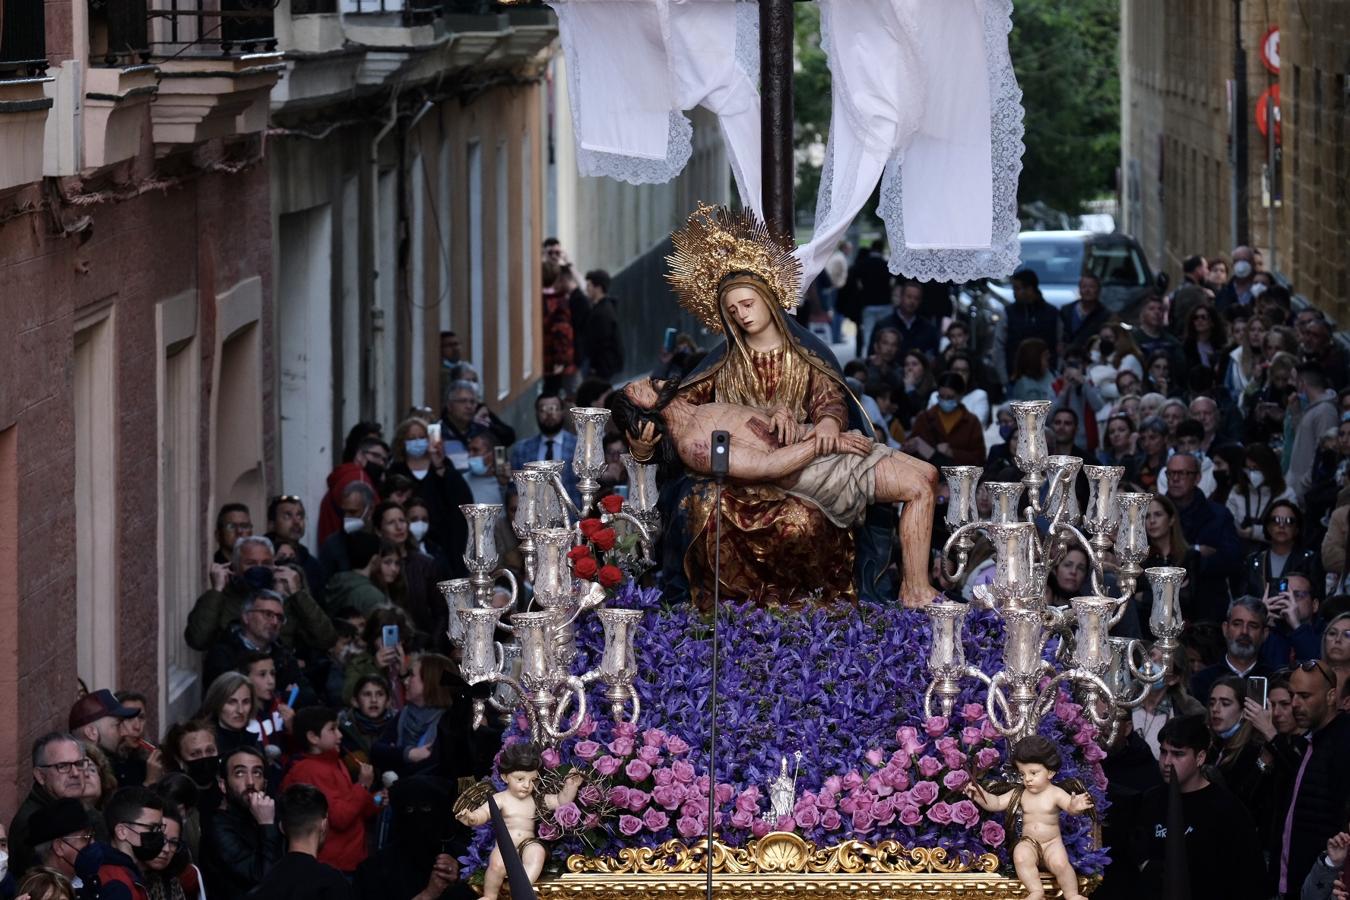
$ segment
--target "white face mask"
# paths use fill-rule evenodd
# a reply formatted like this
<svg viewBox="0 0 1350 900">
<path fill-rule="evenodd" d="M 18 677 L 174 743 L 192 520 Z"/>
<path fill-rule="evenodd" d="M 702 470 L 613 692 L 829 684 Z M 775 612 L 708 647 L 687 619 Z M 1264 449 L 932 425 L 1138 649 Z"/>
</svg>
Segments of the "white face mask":
<svg viewBox="0 0 1350 900">
<path fill-rule="evenodd" d="M 344 517 L 343 522 L 343 530 L 347 533 L 354 533 L 363 530 L 365 524 L 363 518 L 349 517 Z"/>
<path fill-rule="evenodd" d="M 0 851 L 0 880 L 3 880 L 7 876 L 8 870 L 8 864 L 9 856 L 7 852 Z"/>
<path fill-rule="evenodd" d="M 1264 475 L 1262 471 L 1258 470 L 1249 470 L 1247 474 L 1250 485 L 1254 488 L 1260 488 L 1264 482 Z"/>
<path fill-rule="evenodd" d="M 1243 260 L 1239 260 L 1234 264 L 1233 271 L 1233 276 L 1239 279 L 1244 279 L 1248 277 L 1252 274 L 1252 265 L 1249 261 Z"/>
<path fill-rule="evenodd" d="M 416 541 L 421 542 L 425 537 L 429 529 L 429 522 L 425 521 L 415 521 L 410 523 L 408 527 L 411 534 Z"/>
<path fill-rule="evenodd" d="M 1250 293 L 1253 298 L 1259 297 L 1266 292 L 1267 286 L 1263 283 L 1254 283 L 1250 289 Z"/>
</svg>

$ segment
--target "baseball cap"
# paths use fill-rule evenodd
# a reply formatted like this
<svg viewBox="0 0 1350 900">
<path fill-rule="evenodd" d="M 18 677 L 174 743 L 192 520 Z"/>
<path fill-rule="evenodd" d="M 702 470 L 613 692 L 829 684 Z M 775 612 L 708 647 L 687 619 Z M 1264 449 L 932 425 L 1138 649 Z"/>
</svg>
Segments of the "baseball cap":
<svg viewBox="0 0 1350 900">
<path fill-rule="evenodd" d="M 136 717 L 140 711 L 121 706 L 110 690 L 102 689 L 90 693 L 78 700 L 72 707 L 69 714 L 68 727 L 72 731 L 108 716 L 112 716 L 123 719 Z"/>
</svg>

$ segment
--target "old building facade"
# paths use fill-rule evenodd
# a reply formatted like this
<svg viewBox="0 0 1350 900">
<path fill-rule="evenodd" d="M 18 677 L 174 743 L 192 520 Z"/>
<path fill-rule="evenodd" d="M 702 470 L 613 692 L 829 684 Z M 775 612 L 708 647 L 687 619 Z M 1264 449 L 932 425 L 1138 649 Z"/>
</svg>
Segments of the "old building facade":
<svg viewBox="0 0 1350 900">
<path fill-rule="evenodd" d="M 1129 0 L 1121 3 L 1122 193 L 1123 228 L 1138 237 L 1156 267 L 1179 277 L 1181 260 L 1190 254 L 1225 255 L 1237 244 L 1248 243 L 1262 250 L 1265 265 L 1289 280 L 1300 294 L 1344 323 L 1350 320 L 1350 204 L 1350 61 L 1343 50 L 1350 42 L 1350 26 L 1341 4 L 1327 0 L 1265 2 L 1222 0 L 1178 4 L 1155 0 Z M 1265 120 L 1273 98 L 1277 98 L 1276 159 L 1272 165 L 1270 134 L 1262 135 L 1257 119 Z M 1278 27 L 1278 46 L 1270 32 Z"/>
</svg>

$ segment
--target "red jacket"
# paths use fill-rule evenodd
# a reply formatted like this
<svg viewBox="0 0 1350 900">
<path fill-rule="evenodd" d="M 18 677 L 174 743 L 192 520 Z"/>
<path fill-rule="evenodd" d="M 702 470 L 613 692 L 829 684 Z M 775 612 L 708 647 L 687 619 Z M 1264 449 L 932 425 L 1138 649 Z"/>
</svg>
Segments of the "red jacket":
<svg viewBox="0 0 1350 900">
<path fill-rule="evenodd" d="M 320 509 L 318 541 L 320 546 L 329 536 L 342 530 L 343 518 L 340 506 L 342 491 L 348 484 L 358 481 L 365 483 L 376 493 L 375 502 L 379 502 L 377 487 L 366 473 L 361 465 L 354 462 L 340 464 L 327 478 L 329 489 L 323 499 Z"/>
<path fill-rule="evenodd" d="M 280 784 L 282 792 L 292 784 L 303 783 L 319 788 L 328 802 L 329 830 L 326 840 L 317 859 L 345 873 L 351 873 L 366 857 L 365 820 L 378 812 L 372 794 L 365 788 L 353 782 L 338 753 L 334 752 L 320 754 L 306 754 L 294 763 Z"/>
</svg>

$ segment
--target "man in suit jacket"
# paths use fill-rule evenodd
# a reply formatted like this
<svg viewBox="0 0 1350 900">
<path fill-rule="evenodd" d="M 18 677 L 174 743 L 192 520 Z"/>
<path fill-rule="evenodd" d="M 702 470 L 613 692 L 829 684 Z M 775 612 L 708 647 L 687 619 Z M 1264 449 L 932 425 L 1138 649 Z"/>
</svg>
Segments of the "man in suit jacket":
<svg viewBox="0 0 1350 900">
<path fill-rule="evenodd" d="M 513 471 L 521 470 L 527 462 L 550 460 L 561 460 L 567 464 L 562 475 L 564 485 L 575 503 L 579 503 L 580 497 L 572 464 L 576 446 L 576 436 L 563 428 L 563 405 L 561 399 L 554 393 L 540 393 L 535 402 L 535 410 L 539 433 L 516 443 L 511 449 L 510 462 Z"/>
</svg>

